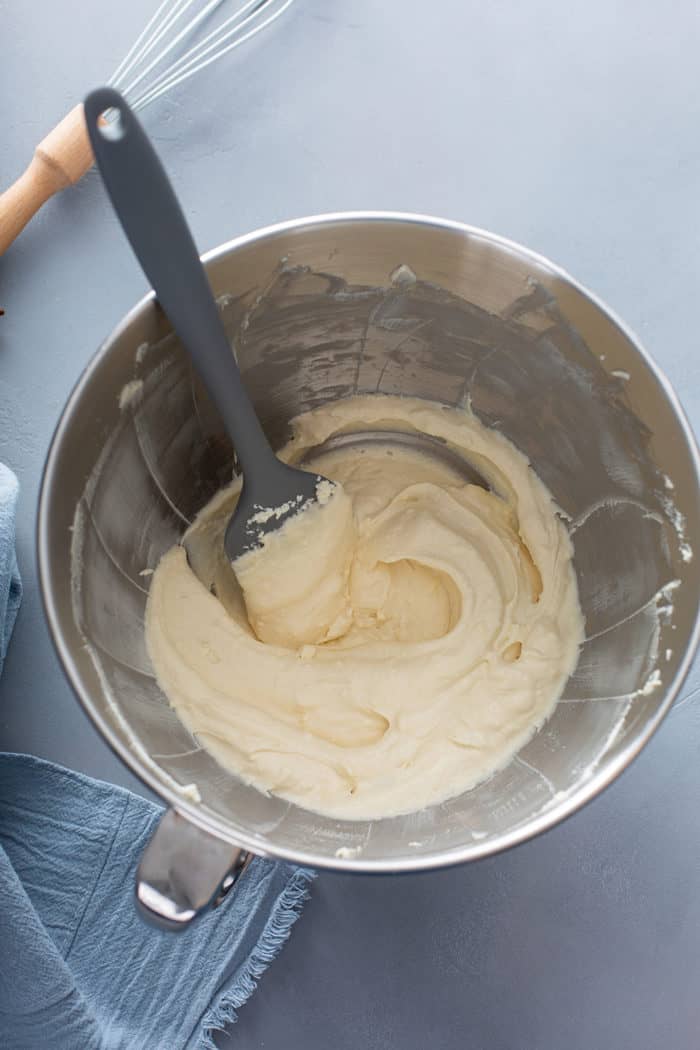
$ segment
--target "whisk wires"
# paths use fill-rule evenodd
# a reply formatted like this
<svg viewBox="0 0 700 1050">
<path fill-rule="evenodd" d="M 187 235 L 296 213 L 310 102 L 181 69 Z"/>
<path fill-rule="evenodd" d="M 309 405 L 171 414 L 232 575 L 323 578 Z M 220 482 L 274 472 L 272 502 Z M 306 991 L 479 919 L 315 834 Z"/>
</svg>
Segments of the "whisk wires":
<svg viewBox="0 0 700 1050">
<path fill-rule="evenodd" d="M 220 7 L 227 5 L 227 0 L 163 0 L 109 80 L 109 85 L 122 91 L 134 110 L 141 109 L 207 66 L 250 39 L 273 22 L 292 4 L 293 0 L 245 0 L 237 5 L 236 10 L 206 36 L 160 70 L 155 72 L 178 47 L 201 31 L 202 23 Z"/>
</svg>

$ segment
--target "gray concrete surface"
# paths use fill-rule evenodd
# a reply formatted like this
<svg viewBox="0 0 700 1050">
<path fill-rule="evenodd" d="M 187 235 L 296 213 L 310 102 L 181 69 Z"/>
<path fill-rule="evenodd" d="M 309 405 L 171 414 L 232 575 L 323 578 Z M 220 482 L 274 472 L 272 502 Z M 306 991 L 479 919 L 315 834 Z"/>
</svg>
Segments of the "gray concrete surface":
<svg viewBox="0 0 700 1050">
<path fill-rule="evenodd" d="M 446 0 L 424 5 L 414 0 L 299 0 L 282 25 L 149 112 L 146 119 L 204 250 L 243 231 L 288 217 L 336 209 L 389 208 L 433 213 L 474 223 L 521 241 L 560 263 L 602 296 L 636 329 L 678 388 L 697 430 L 700 420 L 700 360 L 696 311 L 700 273 L 700 81 L 700 14 L 696 1 L 550 0 Z M 493 860 L 439 874 L 377 879 L 322 876 L 289 945 L 265 977 L 224 1046 L 244 1050 L 658 1050 L 698 1050 L 700 1033 L 700 678 L 697 669 L 655 740 L 620 781 L 575 818 L 541 838 Z M 0 264 L 0 453 L 23 482 L 17 542 L 27 592 L 0 690 L 0 747 L 36 753 L 115 782 L 140 788 L 88 725 L 60 672 L 42 618 L 34 568 L 33 529 L 41 463 L 61 405 L 95 347 L 146 287 L 93 175 L 49 205 Z M 0 184 L 14 179 L 47 128 L 115 66 L 145 16 L 141 1 L 34 0 L 31 4 L 1 3 L 3 50 L 0 77 L 3 119 Z"/>
</svg>

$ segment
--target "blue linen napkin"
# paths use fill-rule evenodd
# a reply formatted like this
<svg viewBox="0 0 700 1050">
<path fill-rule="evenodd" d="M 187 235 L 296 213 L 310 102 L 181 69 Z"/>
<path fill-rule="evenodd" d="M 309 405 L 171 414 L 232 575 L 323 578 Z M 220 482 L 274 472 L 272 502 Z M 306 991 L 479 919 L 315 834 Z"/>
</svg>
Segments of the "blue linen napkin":
<svg viewBox="0 0 700 1050">
<path fill-rule="evenodd" d="M 136 913 L 133 893 L 135 869 L 163 810 L 132 793 L 30 756 L 5 754 L 0 755 L 0 1046 L 6 1050 L 214 1050 L 214 1033 L 235 1020 L 238 1009 L 254 991 L 257 980 L 282 946 L 306 898 L 313 873 L 290 864 L 255 859 L 219 908 L 194 921 L 183 933 L 168 933 L 148 926 Z M 0 667 L 21 595 L 14 550 L 14 510 L 18 486 L 12 474 L 0 465 Z"/>
</svg>

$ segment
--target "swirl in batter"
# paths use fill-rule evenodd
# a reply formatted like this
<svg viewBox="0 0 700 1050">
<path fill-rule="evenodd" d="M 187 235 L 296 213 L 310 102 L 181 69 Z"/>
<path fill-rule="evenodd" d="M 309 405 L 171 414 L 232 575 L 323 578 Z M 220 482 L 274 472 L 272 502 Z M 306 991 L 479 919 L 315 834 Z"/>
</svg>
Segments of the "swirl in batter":
<svg viewBox="0 0 700 1050">
<path fill-rule="evenodd" d="M 293 463 L 341 431 L 388 429 L 417 432 L 441 439 L 476 465 L 491 489 L 467 483 L 449 462 L 397 445 L 337 448 L 303 464 L 339 484 L 325 504 L 296 516 L 266 546 L 236 564 L 240 585 L 223 555 L 223 532 L 236 502 L 240 481 L 216 495 L 188 532 L 189 562 L 181 545 L 163 556 L 153 578 L 147 612 L 147 643 L 158 680 L 181 719 L 223 766 L 260 789 L 337 819 L 375 819 L 414 811 L 464 792 L 505 764 L 551 713 L 576 663 L 583 630 L 569 537 L 550 495 L 525 458 L 510 442 L 466 412 L 419 400 L 370 395 L 330 403 L 293 420 L 293 437 L 280 456 Z"/>
</svg>

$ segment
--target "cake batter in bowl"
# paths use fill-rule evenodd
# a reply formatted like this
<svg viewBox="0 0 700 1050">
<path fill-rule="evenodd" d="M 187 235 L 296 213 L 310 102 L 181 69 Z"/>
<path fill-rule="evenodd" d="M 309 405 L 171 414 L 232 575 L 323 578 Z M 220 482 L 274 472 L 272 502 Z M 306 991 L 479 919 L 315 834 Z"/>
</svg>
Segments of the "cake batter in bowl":
<svg viewBox="0 0 700 1050">
<path fill-rule="evenodd" d="M 302 462 L 337 485 L 327 504 L 303 511 L 234 564 L 240 592 L 224 552 L 224 533 L 240 489 L 239 479 L 208 503 L 179 545 L 163 557 L 152 580 L 146 618 L 147 646 L 158 681 L 184 723 L 227 769 L 255 786 L 331 818 L 375 820 L 418 811 L 461 794 L 506 765 L 550 714 L 577 662 L 583 631 L 569 536 L 550 496 L 526 460 L 499 432 L 478 422 L 472 413 L 417 399 L 374 395 L 333 401 L 292 420 L 293 437 L 280 454 L 285 461 Z M 477 460 L 491 486 L 473 483 L 437 457 L 391 440 L 396 433 L 444 441 L 454 452 Z M 318 452 L 340 434 L 357 439 L 332 451 Z M 362 441 L 369 429 L 386 441 Z"/>
<path fill-rule="evenodd" d="M 439 220 L 391 214 L 349 214 L 295 221 L 238 239 L 208 255 L 207 268 L 249 392 L 274 447 L 287 444 L 295 416 L 329 411 L 329 404 L 385 396 L 394 406 L 418 399 L 468 417 L 516 448 L 551 495 L 570 549 L 583 619 L 581 654 L 555 708 L 513 758 L 484 781 L 411 812 L 382 817 L 378 810 L 325 812 L 289 791 L 267 794 L 216 759 L 216 744 L 204 746 L 159 687 L 145 639 L 146 605 L 155 567 L 235 473 L 235 458 L 211 407 L 151 296 L 138 305 L 101 348 L 71 395 L 50 450 L 41 494 L 38 539 L 42 588 L 53 638 L 76 692 L 101 732 L 127 764 L 171 806 L 142 863 L 138 896 L 145 907 L 175 924 L 186 921 L 210 901 L 229 872 L 241 870 L 247 852 L 280 857 L 315 866 L 367 872 L 413 871 L 483 857 L 530 837 L 572 813 L 618 775 L 655 730 L 680 687 L 697 643 L 700 563 L 691 546 L 700 526 L 697 448 L 674 393 L 631 334 L 598 301 L 548 261 L 491 234 Z M 394 443 L 459 473 L 460 450 L 443 435 L 415 435 L 400 412 L 392 421 Z M 353 439 L 374 452 L 386 446 L 386 429 L 375 417 L 318 435 L 327 462 Z M 411 706 L 420 707 L 420 673 L 397 684 Z"/>
</svg>

